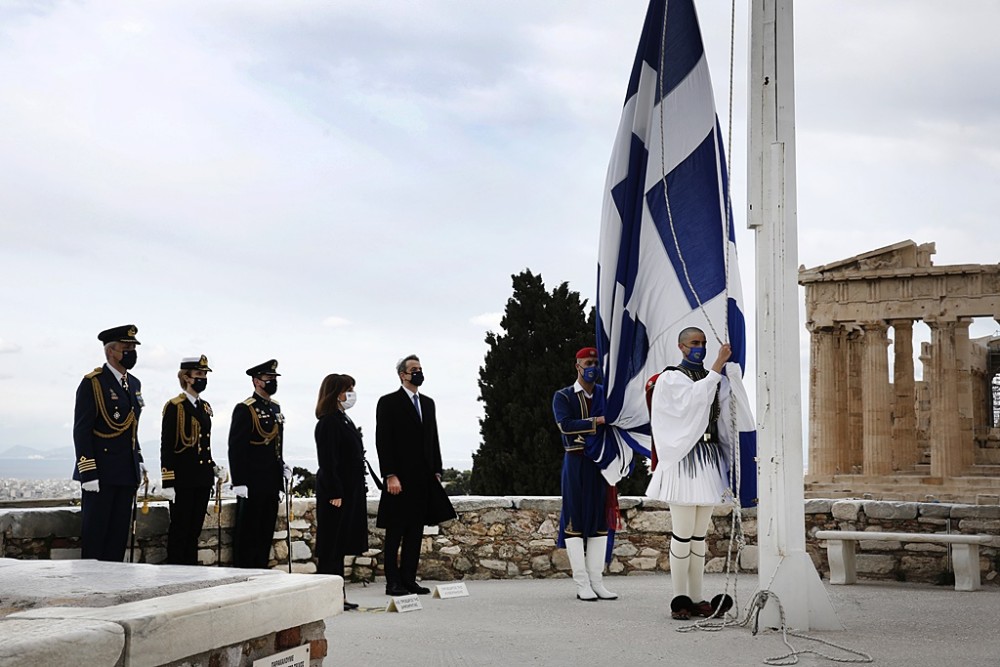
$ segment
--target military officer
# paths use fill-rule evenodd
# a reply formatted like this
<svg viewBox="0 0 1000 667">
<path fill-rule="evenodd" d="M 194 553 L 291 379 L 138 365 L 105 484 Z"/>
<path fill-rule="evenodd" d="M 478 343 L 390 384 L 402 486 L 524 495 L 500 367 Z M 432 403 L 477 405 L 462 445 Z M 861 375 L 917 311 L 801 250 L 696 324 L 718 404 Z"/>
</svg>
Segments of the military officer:
<svg viewBox="0 0 1000 667">
<path fill-rule="evenodd" d="M 283 462 L 282 445 L 284 417 L 277 402 L 272 397 L 277 390 L 278 362 L 273 359 L 246 370 L 254 385 L 254 395 L 234 407 L 229 436 L 229 460 L 232 473 L 233 489 L 237 496 L 237 511 L 234 544 L 234 559 L 236 567 L 253 568 L 264 568 L 268 566 L 271 544 L 278 510 L 279 494 L 285 481 L 291 479 L 291 469 Z"/>
<path fill-rule="evenodd" d="M 82 482 L 82 558 L 122 562 L 127 545 L 136 492 L 145 470 L 137 436 L 137 425 L 143 406 L 140 380 L 129 372 L 137 362 L 137 326 L 130 324 L 107 329 L 98 334 L 98 339 L 103 343 L 106 363 L 85 376 L 76 391 L 73 432 L 76 461 L 73 479 Z"/>
<path fill-rule="evenodd" d="M 212 485 L 217 478 L 224 480 L 225 470 L 213 461 L 210 442 L 213 412 L 210 404 L 200 396 L 207 386 L 207 374 L 212 371 L 205 355 L 181 360 L 178 380 L 183 392 L 165 404 L 162 415 L 160 459 L 161 463 L 162 495 L 170 501 L 170 524 L 168 532 L 167 564 L 194 565 L 198 564 L 197 549 Z"/>
</svg>

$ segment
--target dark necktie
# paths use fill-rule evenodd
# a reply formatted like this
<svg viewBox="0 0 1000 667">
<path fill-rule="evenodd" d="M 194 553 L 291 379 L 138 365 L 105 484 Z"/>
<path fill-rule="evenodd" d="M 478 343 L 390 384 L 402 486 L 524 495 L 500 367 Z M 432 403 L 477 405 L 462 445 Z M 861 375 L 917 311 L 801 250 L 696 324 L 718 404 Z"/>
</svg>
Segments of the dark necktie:
<svg viewBox="0 0 1000 667">
<path fill-rule="evenodd" d="M 125 373 L 124 375 L 123 373 L 121 380 L 121 384 L 123 388 L 127 393 L 128 389 L 128 386 L 127 373 Z"/>
<path fill-rule="evenodd" d="M 413 403 L 419 417 L 422 422 L 422 415 L 419 402 L 419 398 L 417 394 L 414 394 L 412 398 L 413 398 Z"/>
</svg>

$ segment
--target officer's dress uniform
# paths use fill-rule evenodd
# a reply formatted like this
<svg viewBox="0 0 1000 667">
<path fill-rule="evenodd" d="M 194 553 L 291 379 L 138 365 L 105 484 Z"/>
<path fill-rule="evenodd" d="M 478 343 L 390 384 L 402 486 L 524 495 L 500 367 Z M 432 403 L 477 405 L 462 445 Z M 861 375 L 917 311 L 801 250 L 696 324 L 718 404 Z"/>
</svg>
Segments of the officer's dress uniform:
<svg viewBox="0 0 1000 667">
<path fill-rule="evenodd" d="M 197 551 L 211 489 L 215 476 L 210 442 L 213 412 L 209 403 L 185 391 L 165 404 L 163 411 L 161 438 L 161 472 L 163 487 L 175 489 L 176 497 L 170 505 L 170 525 L 168 533 L 167 564 L 194 565 L 198 564 Z"/>
<path fill-rule="evenodd" d="M 562 471 L 562 504 L 558 542 L 558 547 L 565 547 L 565 539 L 575 537 L 587 538 L 608 535 L 608 512 L 606 507 L 608 486 L 597 464 L 585 455 L 586 439 L 597 434 L 596 416 L 591 413 L 594 402 L 603 405 L 604 386 L 599 384 L 594 385 L 594 393 L 589 398 L 578 381 L 572 385 L 558 390 L 553 396 L 553 413 L 561 434 L 561 438 L 565 453 Z"/>
<path fill-rule="evenodd" d="M 124 558 L 130 531 L 130 519 L 140 478 L 141 452 L 137 437 L 137 426 L 143 406 L 140 380 L 128 372 L 123 377 L 106 364 L 83 377 L 76 393 L 73 432 L 76 461 L 73 479 L 82 483 L 99 480 L 99 493 L 84 491 L 82 495 L 82 558 L 121 562 Z"/>
<path fill-rule="evenodd" d="M 278 402 L 256 394 L 234 407 L 229 437 L 229 457 L 233 486 L 248 486 L 248 498 L 237 498 L 237 509 L 234 554 L 235 566 L 247 568 L 267 568 L 278 510 L 279 494 L 283 486 L 283 469 L 282 446 L 284 417 L 281 412 Z"/>
</svg>

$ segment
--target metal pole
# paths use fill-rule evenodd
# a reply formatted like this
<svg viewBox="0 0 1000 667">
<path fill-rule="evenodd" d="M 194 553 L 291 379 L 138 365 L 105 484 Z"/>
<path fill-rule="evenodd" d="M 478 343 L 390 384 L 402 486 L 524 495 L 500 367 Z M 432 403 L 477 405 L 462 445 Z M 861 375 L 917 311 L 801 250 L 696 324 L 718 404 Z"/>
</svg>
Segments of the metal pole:
<svg viewBox="0 0 1000 667">
<path fill-rule="evenodd" d="M 290 486 L 290 480 L 286 480 L 285 485 L 286 524 L 286 540 L 288 555 L 287 554 L 288 566 L 288 572 L 292 573 L 292 554 L 290 530 L 291 530 L 291 509 Z"/>
<path fill-rule="evenodd" d="M 222 541 L 221 510 L 222 479 L 217 477 L 215 491 L 216 496 L 215 501 L 215 508 L 217 524 L 217 568 L 222 566 L 221 558 L 222 548 L 221 550 Z"/>
<path fill-rule="evenodd" d="M 128 563 L 134 563 L 134 555 L 136 535 L 137 510 L 138 506 L 138 487 L 137 487 L 134 495 L 130 526 L 130 542 L 128 558 Z"/>
</svg>

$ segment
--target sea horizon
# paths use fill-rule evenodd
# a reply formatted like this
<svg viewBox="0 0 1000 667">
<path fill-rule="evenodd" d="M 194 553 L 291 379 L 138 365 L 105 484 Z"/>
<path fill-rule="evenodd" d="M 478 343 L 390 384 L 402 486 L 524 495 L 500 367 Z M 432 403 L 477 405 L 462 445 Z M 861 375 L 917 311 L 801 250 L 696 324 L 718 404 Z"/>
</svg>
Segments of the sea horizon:
<svg viewBox="0 0 1000 667">
<path fill-rule="evenodd" d="M 0 479 L 12 479 L 26 481 L 41 481 L 71 479 L 75 463 L 74 459 L 67 457 L 49 458 L 25 457 L 23 458 L 0 458 Z M 314 473 L 318 467 L 315 458 L 295 458 L 285 459 L 291 467 L 303 467 Z M 159 458 L 146 455 L 145 461 L 150 473 L 151 482 L 159 480 Z M 444 461 L 445 468 L 454 468 L 458 470 L 471 470 L 471 460 L 453 459 Z M 377 467 L 377 457 L 371 463 Z"/>
</svg>

